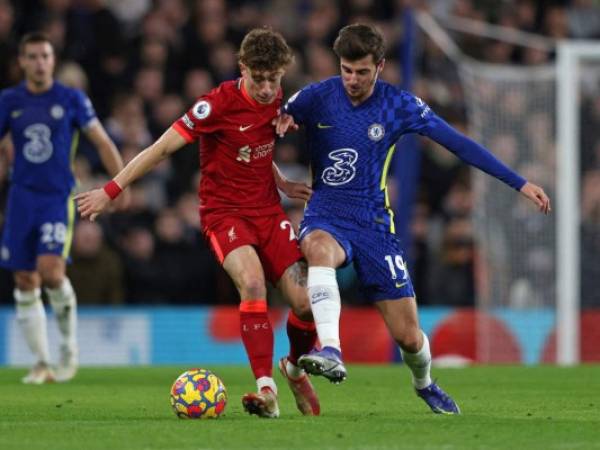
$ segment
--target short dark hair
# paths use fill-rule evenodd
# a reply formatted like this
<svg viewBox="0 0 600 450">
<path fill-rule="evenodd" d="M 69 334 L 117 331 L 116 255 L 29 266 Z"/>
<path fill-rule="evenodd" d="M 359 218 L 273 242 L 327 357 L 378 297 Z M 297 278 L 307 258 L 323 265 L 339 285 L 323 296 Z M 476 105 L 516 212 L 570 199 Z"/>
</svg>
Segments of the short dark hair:
<svg viewBox="0 0 600 450">
<path fill-rule="evenodd" d="M 24 35 L 21 39 L 19 43 L 19 54 L 23 54 L 25 50 L 26 45 L 33 43 L 43 43 L 47 42 L 52 46 L 49 36 L 43 32 L 35 31 L 36 32 L 31 32 Z"/>
<path fill-rule="evenodd" d="M 262 28 L 256 28 L 247 33 L 241 44 L 238 56 L 240 62 L 252 70 L 265 71 L 271 71 L 286 67 L 293 61 L 293 54 L 282 35 L 267 27 Z"/>
<path fill-rule="evenodd" d="M 363 58 L 371 54 L 375 64 L 379 64 L 385 56 L 385 41 L 382 34 L 374 26 L 363 24 L 354 24 L 343 27 L 340 31 L 334 43 L 333 49 L 339 58 L 343 58 L 351 61 L 355 61 Z"/>
</svg>

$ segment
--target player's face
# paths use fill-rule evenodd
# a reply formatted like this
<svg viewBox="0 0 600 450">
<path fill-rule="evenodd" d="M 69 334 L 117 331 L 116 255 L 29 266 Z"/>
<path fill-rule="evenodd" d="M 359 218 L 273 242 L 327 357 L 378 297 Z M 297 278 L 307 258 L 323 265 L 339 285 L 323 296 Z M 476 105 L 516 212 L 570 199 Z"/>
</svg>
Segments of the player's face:
<svg viewBox="0 0 600 450">
<path fill-rule="evenodd" d="M 55 64 L 55 59 L 52 47 L 48 42 L 33 42 L 25 45 L 23 52 L 19 57 L 19 62 L 22 69 L 24 71 L 26 80 L 31 83 L 38 86 L 46 85 L 51 82 Z"/>
<path fill-rule="evenodd" d="M 262 104 L 271 104 L 275 99 L 281 86 L 281 81 L 284 74 L 284 69 L 280 69 L 273 71 L 253 71 L 241 64 L 241 70 L 245 88 L 247 92 L 253 99 Z"/>
<path fill-rule="evenodd" d="M 344 87 L 347 94 L 353 103 L 359 103 L 365 100 L 372 94 L 375 82 L 379 73 L 383 68 L 384 60 L 377 64 L 373 61 L 373 55 L 368 55 L 365 57 L 357 60 L 351 61 L 344 58 L 340 58 L 341 75 Z"/>
</svg>

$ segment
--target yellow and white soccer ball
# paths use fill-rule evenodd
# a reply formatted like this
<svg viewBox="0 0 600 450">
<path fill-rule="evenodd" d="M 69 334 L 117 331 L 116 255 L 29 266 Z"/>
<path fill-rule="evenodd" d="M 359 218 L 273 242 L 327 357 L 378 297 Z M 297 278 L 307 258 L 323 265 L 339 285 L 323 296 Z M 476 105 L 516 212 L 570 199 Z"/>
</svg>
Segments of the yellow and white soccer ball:
<svg viewBox="0 0 600 450">
<path fill-rule="evenodd" d="M 181 418 L 191 418 L 195 419 L 218 418 L 223 412 L 227 402 L 227 395 L 225 386 L 222 382 L 215 374 L 208 370 L 204 369 L 190 369 L 179 376 L 175 381 L 171 388 L 171 404 L 176 415 Z"/>
</svg>

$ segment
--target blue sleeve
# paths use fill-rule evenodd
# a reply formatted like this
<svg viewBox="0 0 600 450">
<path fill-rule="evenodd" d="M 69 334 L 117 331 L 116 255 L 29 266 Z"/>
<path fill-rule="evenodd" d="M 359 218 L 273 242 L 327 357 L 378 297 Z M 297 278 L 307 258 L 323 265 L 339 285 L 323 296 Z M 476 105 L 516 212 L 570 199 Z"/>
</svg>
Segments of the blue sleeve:
<svg viewBox="0 0 600 450">
<path fill-rule="evenodd" d="M 420 134 L 427 136 L 448 149 L 463 161 L 471 165 L 476 167 L 490 175 L 495 177 L 515 189 L 520 190 L 526 182 L 524 178 L 507 166 L 493 155 L 490 151 L 473 140 L 460 133 L 440 118 L 436 116 L 436 118 L 420 131 Z"/>
<path fill-rule="evenodd" d="M 0 93 L 0 140 L 7 133 L 9 124 L 9 106 L 6 97 L 5 93 Z"/>
<path fill-rule="evenodd" d="M 429 106 L 419 98 L 403 90 L 399 95 L 394 98 L 395 116 L 401 129 L 401 134 L 416 133 L 429 137 L 452 152 L 463 161 L 502 181 L 517 190 L 521 189 L 527 181 L 503 163 L 484 147 L 471 139 L 461 134 L 433 112 Z"/>
<path fill-rule="evenodd" d="M 83 92 L 77 90 L 73 92 L 75 92 L 74 111 L 74 117 L 76 126 L 81 129 L 85 128 L 96 118 L 96 114 L 93 106 L 90 100 Z"/>
<path fill-rule="evenodd" d="M 311 88 L 311 86 L 307 86 L 290 97 L 284 107 L 284 112 L 293 116 L 294 120 L 297 124 L 306 124 L 311 112 L 312 107 L 313 93 L 314 89 Z"/>
</svg>

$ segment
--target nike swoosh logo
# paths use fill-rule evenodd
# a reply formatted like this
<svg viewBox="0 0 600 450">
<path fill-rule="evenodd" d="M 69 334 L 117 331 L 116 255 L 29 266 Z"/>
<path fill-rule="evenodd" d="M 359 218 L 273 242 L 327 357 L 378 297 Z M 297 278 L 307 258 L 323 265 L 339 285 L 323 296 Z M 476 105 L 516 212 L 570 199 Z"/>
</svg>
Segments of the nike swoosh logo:
<svg viewBox="0 0 600 450">
<path fill-rule="evenodd" d="M 401 288 L 407 284 L 409 282 L 400 283 L 396 282 L 395 284 L 396 288 Z"/>
<path fill-rule="evenodd" d="M 314 300 L 313 301 L 312 299 L 311 304 L 313 304 L 313 305 L 318 303 L 326 299 L 327 298 L 319 298 Z"/>
<path fill-rule="evenodd" d="M 245 126 L 240 125 L 239 130 L 240 132 L 244 132 L 245 131 L 254 125 L 252 123 L 251 125 Z"/>
<path fill-rule="evenodd" d="M 324 129 L 334 127 L 331 125 L 327 125 L 321 124 L 320 121 L 317 125 L 318 128 L 320 129 Z"/>
</svg>

